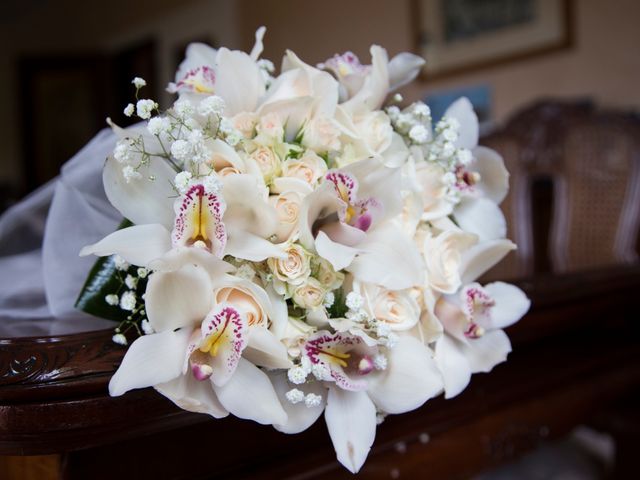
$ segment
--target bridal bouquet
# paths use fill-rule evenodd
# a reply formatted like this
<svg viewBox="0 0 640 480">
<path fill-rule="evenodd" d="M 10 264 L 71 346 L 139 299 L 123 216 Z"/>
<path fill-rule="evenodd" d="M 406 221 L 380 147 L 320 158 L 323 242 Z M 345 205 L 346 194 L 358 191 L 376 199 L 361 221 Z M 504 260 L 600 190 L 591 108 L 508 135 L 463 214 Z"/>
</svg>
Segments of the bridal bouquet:
<svg viewBox="0 0 640 480">
<path fill-rule="evenodd" d="M 338 54 L 313 68 L 288 50 L 277 77 L 272 62 L 261 60 L 263 27 L 250 54 L 192 43 L 168 91 L 178 94 L 174 105 L 162 113 L 154 100 L 141 97 L 146 81 L 135 78 L 136 102 L 128 105 L 124 113 L 146 121 L 126 130 L 111 124 L 119 139 L 103 170 L 104 189 L 111 203 L 127 220 L 120 229 L 80 252 L 100 256 L 77 303 L 83 310 L 121 320 L 113 340 L 126 345 L 138 332 L 108 388 L 113 396 L 150 385 L 181 408 L 219 418 L 231 414 L 293 434 L 307 429 L 323 414 L 339 461 L 353 473 L 361 469 L 374 440 L 377 425 L 388 415 L 412 411 L 443 391 L 446 399 L 461 393 L 475 372 L 488 372 L 510 353 L 510 343 L 502 329 L 516 322 L 529 309 L 529 301 L 519 288 L 499 281 L 484 286 L 475 281 L 515 246 L 506 236 L 505 220 L 498 207 L 508 190 L 508 174 L 498 153 L 478 145 L 478 124 L 468 99 L 459 99 L 437 123 L 421 101 L 400 109 L 398 94 L 387 102 L 387 94 L 415 78 L 424 60 L 405 52 L 389 60 L 383 47 L 371 46 L 371 65 L 362 65 L 353 53 Z"/>
</svg>

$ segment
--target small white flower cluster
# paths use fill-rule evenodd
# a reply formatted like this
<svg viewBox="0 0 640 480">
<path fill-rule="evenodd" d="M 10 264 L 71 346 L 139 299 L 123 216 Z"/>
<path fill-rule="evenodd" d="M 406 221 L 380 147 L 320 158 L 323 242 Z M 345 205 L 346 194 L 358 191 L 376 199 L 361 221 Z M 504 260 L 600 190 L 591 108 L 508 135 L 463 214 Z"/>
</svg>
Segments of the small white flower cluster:
<svg viewBox="0 0 640 480">
<path fill-rule="evenodd" d="M 392 349 L 398 341 L 398 336 L 392 330 L 388 324 L 377 319 L 371 316 L 368 311 L 364 308 L 364 296 L 352 290 L 346 297 L 345 304 L 348 310 L 344 317 L 359 325 L 362 330 L 377 337 L 378 344 Z"/>
<path fill-rule="evenodd" d="M 140 286 L 140 282 L 148 277 L 149 273 L 148 269 L 143 267 L 139 267 L 134 270 L 128 262 L 118 255 L 114 255 L 112 259 L 120 281 L 120 287 L 116 293 L 107 294 L 103 300 L 110 306 L 117 307 L 127 313 L 127 319 L 119 325 L 113 338 L 114 342 L 122 345 L 126 345 L 126 338 L 122 332 L 128 330 L 128 326 L 135 325 L 140 321 L 140 327 L 144 334 L 153 333 L 153 329 L 147 319 L 145 318 L 146 314 L 144 307 L 144 295 L 139 299 L 137 291 Z M 120 293 L 123 288 L 124 292 Z"/>
<path fill-rule="evenodd" d="M 196 184 L 200 184 L 204 186 L 205 190 L 209 193 L 218 194 L 222 191 L 222 183 L 218 175 L 214 172 L 213 172 L 206 176 L 194 178 L 190 171 L 183 171 L 175 175 L 174 182 L 174 188 L 182 195 L 188 191 L 190 187 Z"/>
<path fill-rule="evenodd" d="M 332 377 L 330 369 L 323 363 L 316 363 L 312 364 L 308 357 L 302 356 L 300 359 L 300 364 L 290 368 L 287 372 L 287 377 L 292 384 L 299 385 L 306 383 L 309 376 L 313 379 L 320 381 L 330 381 Z"/>
<path fill-rule="evenodd" d="M 190 162 L 197 164 L 202 163 L 211 158 L 212 152 L 206 145 L 206 138 L 202 130 L 198 129 L 192 129 L 185 138 L 176 140 L 171 146 L 170 150 L 173 157 L 183 164 Z"/>
<path fill-rule="evenodd" d="M 303 402 L 307 408 L 311 408 L 316 407 L 320 405 L 322 401 L 322 396 L 313 393 L 305 394 L 300 390 L 295 388 L 286 392 L 285 396 L 288 401 L 293 404 L 297 404 Z"/>
<path fill-rule="evenodd" d="M 418 102 L 413 104 L 401 111 L 396 105 L 387 108 L 387 113 L 397 133 L 401 134 L 409 144 L 423 145 L 432 140 L 431 123 L 431 112 L 428 106 L 422 102 Z"/>
</svg>

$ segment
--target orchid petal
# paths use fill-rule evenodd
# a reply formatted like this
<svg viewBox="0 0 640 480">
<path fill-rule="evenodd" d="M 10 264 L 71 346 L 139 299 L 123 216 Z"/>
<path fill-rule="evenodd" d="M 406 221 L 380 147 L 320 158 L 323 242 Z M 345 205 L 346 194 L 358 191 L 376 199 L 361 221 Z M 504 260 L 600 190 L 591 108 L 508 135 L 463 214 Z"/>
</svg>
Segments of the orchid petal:
<svg viewBox="0 0 640 480">
<path fill-rule="evenodd" d="M 471 233 L 477 234 L 480 240 L 484 241 L 500 239 L 506 237 L 506 221 L 502 212 L 497 205 L 487 198 L 465 198 L 456 207 L 453 214 L 459 226 L 464 230 Z"/>
<path fill-rule="evenodd" d="M 298 69 L 302 71 L 306 77 L 306 82 L 308 90 L 304 95 L 309 95 L 314 98 L 315 107 L 313 112 L 318 115 L 325 115 L 332 118 L 337 105 L 338 99 L 339 84 L 332 75 L 324 71 L 320 70 L 305 63 L 291 51 L 287 50 L 285 57 L 283 59 L 282 72 L 293 69 Z"/>
<path fill-rule="evenodd" d="M 484 193 L 482 194 L 493 202 L 499 204 L 503 201 L 509 190 L 509 173 L 504 165 L 504 161 L 500 154 L 493 150 L 482 146 L 478 146 L 473 150 L 474 160 L 470 168 L 480 174 L 480 182 L 475 186 Z"/>
<path fill-rule="evenodd" d="M 495 301 L 495 305 L 491 309 L 491 318 L 489 328 L 505 328 L 515 323 L 523 317 L 530 308 L 531 303 L 523 291 L 517 287 L 513 285 L 501 282 L 495 282 L 487 285 L 484 288 L 491 298 Z"/>
<path fill-rule="evenodd" d="M 263 40 L 266 30 L 266 26 L 261 26 L 256 30 L 255 37 L 255 43 L 251 51 L 250 56 L 253 61 L 257 61 L 263 51 L 264 46 L 263 45 Z"/>
<path fill-rule="evenodd" d="M 269 376 L 273 383 L 274 388 L 287 415 L 287 422 L 283 424 L 274 424 L 274 428 L 279 431 L 288 434 L 300 433 L 313 425 L 323 412 L 328 391 L 320 382 L 312 382 L 301 386 L 291 385 L 287 380 L 286 374 L 282 373 L 270 373 Z M 303 401 L 293 405 L 284 395 L 294 387 L 302 390 L 304 394 L 313 394 L 323 397 L 319 405 L 307 407 Z"/>
<path fill-rule="evenodd" d="M 377 228 L 368 234 L 367 239 L 358 246 L 361 252 L 347 268 L 359 281 L 377 284 L 392 290 L 400 290 L 421 284 L 424 273 L 422 269 L 423 263 L 419 252 L 410 239 L 392 223 Z"/>
<path fill-rule="evenodd" d="M 248 327 L 246 319 L 235 308 L 222 304 L 210 312 L 201 324 L 202 336 L 202 341 L 199 347 L 199 351 L 211 355 L 207 363 L 212 370 L 211 381 L 218 386 L 222 386 L 228 382 L 234 373 L 240 360 L 243 351 L 248 343 Z"/>
<path fill-rule="evenodd" d="M 471 378 L 471 368 L 463 350 L 465 345 L 447 334 L 443 334 L 436 343 L 435 348 L 435 360 L 444 382 L 445 400 L 454 397 L 463 391 L 469 383 Z"/>
<path fill-rule="evenodd" d="M 266 374 L 247 360 L 241 358 L 231 379 L 223 386 L 212 385 L 222 405 L 232 414 L 237 417 L 254 421 L 261 424 L 285 424 L 287 420 L 287 415 L 279 401 L 277 395 L 271 382 Z"/>
<path fill-rule="evenodd" d="M 472 149 L 477 146 L 479 137 L 479 128 L 477 116 L 470 101 L 465 97 L 461 97 L 450 105 L 444 113 L 443 118 L 452 118 L 457 120 L 460 126 L 458 139 L 454 143 L 455 147 L 462 148 Z"/>
<path fill-rule="evenodd" d="M 326 224 L 321 227 L 320 231 L 326 234 L 333 242 L 350 247 L 354 247 L 361 243 L 367 236 L 366 232 L 359 228 L 340 222 L 334 222 L 332 223 Z"/>
<path fill-rule="evenodd" d="M 211 151 L 211 156 L 210 161 L 202 167 L 208 167 L 212 166 L 216 171 L 218 171 L 226 167 L 231 167 L 239 172 L 246 173 L 246 166 L 244 161 L 238 154 L 233 147 L 232 147 L 227 143 L 219 139 L 214 139 L 208 146 Z"/>
<path fill-rule="evenodd" d="M 409 83 L 416 78 L 425 62 L 425 60 L 418 56 L 407 52 L 403 52 L 393 57 L 389 62 L 388 67 L 389 75 L 390 91 L 395 90 Z"/>
<path fill-rule="evenodd" d="M 237 258 L 257 262 L 263 261 L 268 258 L 287 258 L 287 254 L 281 248 L 267 240 L 253 234 L 237 230 L 230 230 L 225 253 Z"/>
<path fill-rule="evenodd" d="M 338 388 L 330 388 L 325 411 L 325 421 L 336 452 L 338 461 L 353 473 L 357 473 L 365 462 L 374 440 L 376 431 L 376 410 L 374 404 L 365 392 L 352 392 L 344 391 Z"/>
<path fill-rule="evenodd" d="M 315 247 L 318 254 L 319 255 L 329 261 L 335 270 L 338 271 L 347 267 L 352 263 L 359 250 L 336 242 L 330 239 L 328 235 L 322 231 L 319 231 L 315 241 Z"/>
<path fill-rule="evenodd" d="M 223 178 L 223 195 L 227 204 L 227 209 L 224 216 L 224 221 L 228 230 L 240 230 L 248 232 L 263 238 L 268 238 L 276 232 L 279 224 L 277 212 L 267 201 L 268 191 L 254 176 L 245 174 L 237 174 Z"/>
<path fill-rule="evenodd" d="M 105 256 L 117 254 L 129 263 L 140 266 L 148 266 L 149 263 L 165 254 L 171 247 L 169 232 L 162 225 L 156 224 L 133 226 L 116 231 L 94 244 L 84 247 L 80 252 L 80 256 L 94 255 Z"/>
<path fill-rule="evenodd" d="M 370 50 L 372 61 L 371 69 L 366 78 L 363 85 L 357 93 L 350 99 L 342 105 L 344 109 L 353 115 L 359 115 L 374 111 L 380 108 L 385 99 L 389 89 L 389 73 L 387 68 L 388 62 L 387 52 L 381 46 L 373 45 Z"/>
<path fill-rule="evenodd" d="M 206 192 L 204 186 L 196 183 L 182 197 L 176 206 L 176 212 L 175 227 L 172 232 L 172 242 L 174 246 L 192 245 L 201 241 L 211 253 L 220 258 L 222 257 L 227 240 L 227 233 L 222 219 L 226 206 L 222 198 L 216 194 Z"/>
<path fill-rule="evenodd" d="M 255 326 L 249 330 L 248 345 L 243 354 L 246 359 L 257 365 L 273 369 L 290 369 L 293 365 L 288 356 L 287 350 L 283 343 L 279 341 L 275 335 L 265 327 L 259 326 Z"/>
<path fill-rule="evenodd" d="M 103 183 L 106 195 L 111 204 L 126 218 L 136 225 L 149 224 L 160 224 L 168 228 L 172 228 L 174 220 L 173 206 L 175 194 L 171 186 L 176 174 L 175 170 L 162 158 L 150 156 L 148 165 L 140 168 L 144 178 L 127 181 L 123 174 L 123 166 L 111 157 L 107 159 L 103 171 Z"/>
<path fill-rule="evenodd" d="M 511 344 L 506 334 L 501 330 L 494 330 L 486 333 L 482 336 L 469 342 L 467 347 L 465 347 L 465 353 L 470 363 L 472 373 L 485 372 L 489 372 L 498 364 L 506 361 L 508 355 L 511 351 Z"/>
<path fill-rule="evenodd" d="M 388 148 L 382 152 L 385 167 L 393 168 L 397 168 L 404 165 L 409 155 L 409 151 L 401 136 L 394 132 L 391 136 L 391 142 Z"/>
<path fill-rule="evenodd" d="M 463 284 L 473 282 L 500 261 L 509 252 L 516 249 L 516 245 L 509 240 L 502 239 L 488 242 L 483 242 L 471 247 L 463 253 L 460 266 L 460 276 Z"/>
<path fill-rule="evenodd" d="M 442 377 L 432 357 L 431 351 L 415 338 L 408 336 L 401 336 L 397 344 L 389 350 L 388 363 L 386 370 L 377 374 L 375 380 L 371 380 L 367 392 L 378 408 L 390 414 L 398 414 L 413 410 L 419 407 L 429 399 L 439 394 L 443 389 Z"/>
<path fill-rule="evenodd" d="M 208 273 L 204 268 L 188 263 L 178 270 L 171 272 L 155 272 L 149 278 L 145 299 L 146 309 L 149 321 L 155 331 L 172 330 L 190 325 L 199 324 L 208 314 L 212 306 L 212 284 Z"/>
<path fill-rule="evenodd" d="M 180 64 L 176 72 L 175 81 L 177 83 L 185 77 L 188 73 L 188 72 L 203 66 L 213 67 L 215 65 L 216 61 L 217 50 L 203 43 L 196 43 L 188 44 L 185 54 L 185 59 Z"/>
<path fill-rule="evenodd" d="M 272 311 L 269 317 L 271 321 L 270 331 L 279 339 L 283 338 L 289 322 L 288 319 L 288 306 L 283 296 L 276 293 L 272 285 L 267 285 L 266 291 L 270 300 L 272 308 Z"/>
<path fill-rule="evenodd" d="M 182 374 L 183 361 L 191 333 L 191 329 L 181 329 L 177 331 L 167 331 L 139 337 L 129 347 L 118 369 L 111 379 L 109 385 L 110 396 L 119 396 L 130 390 L 157 385 L 171 380 Z"/>
<path fill-rule="evenodd" d="M 163 395 L 168 398 L 179 407 L 190 412 L 203 413 L 210 415 L 215 418 L 225 418 L 229 413 L 222 405 L 219 401 L 209 382 L 204 382 L 196 380 L 192 374 L 188 374 L 178 376 L 178 377 L 168 382 L 159 384 L 155 386 L 156 390 Z"/>
<path fill-rule="evenodd" d="M 335 194 L 335 190 L 334 185 L 330 182 L 325 182 L 314 191 L 304 198 L 300 207 L 298 221 L 300 243 L 307 249 L 314 249 L 314 236 L 312 228 L 316 221 L 338 211 L 340 207 L 341 202 Z"/>
<path fill-rule="evenodd" d="M 231 51 L 226 48 L 220 48 L 217 53 L 216 62 L 216 77 L 215 90 L 217 94 L 225 100 L 226 107 L 225 114 L 230 117 L 242 112 L 252 112 L 256 110 L 260 97 L 265 93 L 265 88 L 261 73 L 256 63 L 246 53 L 238 51 Z"/>
<path fill-rule="evenodd" d="M 206 250 L 193 247 L 175 247 L 161 257 L 154 260 L 149 263 L 149 267 L 157 272 L 169 272 L 177 270 L 187 264 L 192 264 L 197 265 L 205 269 L 209 274 L 211 278 L 215 278 L 224 274 L 235 271 L 236 267 L 216 257 Z"/>
</svg>

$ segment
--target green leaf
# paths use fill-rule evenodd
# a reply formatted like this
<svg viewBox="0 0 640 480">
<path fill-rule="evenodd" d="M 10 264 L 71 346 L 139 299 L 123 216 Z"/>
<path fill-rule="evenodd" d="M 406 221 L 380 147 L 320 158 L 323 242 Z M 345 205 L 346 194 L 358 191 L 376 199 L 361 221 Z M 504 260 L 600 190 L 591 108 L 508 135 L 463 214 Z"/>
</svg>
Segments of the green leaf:
<svg viewBox="0 0 640 480">
<path fill-rule="evenodd" d="M 339 289 L 334 292 L 334 302 L 328 310 L 327 310 L 329 318 L 344 318 L 349 308 L 346 305 L 346 298 L 343 289 Z"/>
<path fill-rule="evenodd" d="M 105 301 L 105 297 L 110 294 L 114 294 L 120 291 L 123 283 L 122 276 L 122 272 L 116 269 L 115 262 L 113 256 L 107 256 L 98 259 L 91 270 L 75 304 L 76 308 L 92 315 L 111 320 L 120 322 L 125 320 L 129 313 L 121 309 L 118 305 L 112 306 Z"/>
<path fill-rule="evenodd" d="M 130 312 L 120 309 L 118 305 L 112 306 L 106 302 L 105 297 L 110 294 L 121 294 L 126 287 L 123 287 L 125 277 L 127 272 L 119 271 L 116 267 L 113 255 L 98 258 L 88 275 L 87 279 L 76 301 L 75 306 L 80 310 L 95 316 L 119 322 L 125 321 L 130 314 Z M 132 225 L 131 221 L 125 220 L 119 225 L 118 230 Z M 138 290 L 144 287 L 144 285 L 138 285 Z"/>
</svg>

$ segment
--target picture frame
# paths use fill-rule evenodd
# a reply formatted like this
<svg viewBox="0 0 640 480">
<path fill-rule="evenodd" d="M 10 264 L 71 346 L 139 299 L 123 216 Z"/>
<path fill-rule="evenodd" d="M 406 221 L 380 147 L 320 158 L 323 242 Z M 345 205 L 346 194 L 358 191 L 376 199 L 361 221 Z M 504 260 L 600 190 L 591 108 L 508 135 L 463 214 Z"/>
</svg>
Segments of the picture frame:
<svg viewBox="0 0 640 480">
<path fill-rule="evenodd" d="M 519 60 L 570 48 L 573 43 L 573 29 L 572 24 L 573 0 L 413 0 L 413 13 L 417 53 L 427 60 L 423 72 L 425 79 L 436 79 Z"/>
</svg>

